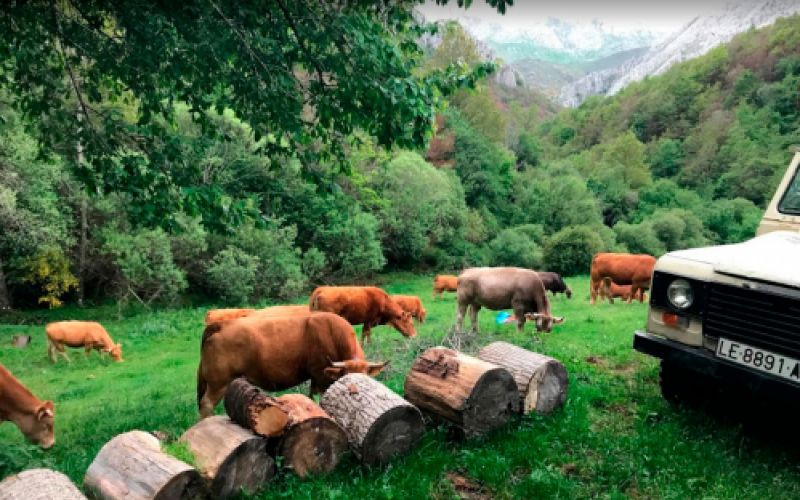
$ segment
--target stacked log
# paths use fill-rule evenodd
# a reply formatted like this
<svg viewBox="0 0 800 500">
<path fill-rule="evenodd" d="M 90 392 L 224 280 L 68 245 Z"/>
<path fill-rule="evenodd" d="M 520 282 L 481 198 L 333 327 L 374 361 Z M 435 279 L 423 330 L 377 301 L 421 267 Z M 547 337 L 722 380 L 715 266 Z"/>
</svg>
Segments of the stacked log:
<svg viewBox="0 0 800 500">
<path fill-rule="evenodd" d="M 568 377 L 566 368 L 561 362 L 553 358 L 527 350 L 505 342 L 495 342 L 485 347 L 479 352 L 477 358 L 506 368 L 513 376 L 519 392 L 519 401 L 518 410 L 525 414 L 535 411 L 541 413 L 549 413 L 563 405 L 566 399 L 568 383 Z"/>
<path fill-rule="evenodd" d="M 17 348 L 23 348 L 28 346 L 31 340 L 31 335 L 14 335 L 12 338 L 12 345 Z"/>
<path fill-rule="evenodd" d="M 347 449 L 347 436 L 335 421 L 321 408 L 308 397 L 298 394 L 288 394 L 276 398 L 266 395 L 250 383 L 242 379 L 237 379 L 229 385 L 225 397 L 225 408 L 231 419 L 238 424 L 251 430 L 257 434 L 270 438 L 270 447 L 276 455 L 283 458 L 283 465 L 301 477 L 329 472 L 334 469 Z"/>
<path fill-rule="evenodd" d="M 406 399 L 426 413 L 454 424 L 468 437 L 483 434 L 505 424 L 518 407 L 518 389 L 511 374 L 504 368 L 444 347 L 434 347 L 423 352 L 415 361 L 406 378 L 404 390 Z"/>
<path fill-rule="evenodd" d="M 267 441 L 262 437 L 258 436 L 234 423 L 226 416 L 214 416 L 202 420 L 184 433 L 180 440 L 186 444 L 194 456 L 199 471 L 208 484 L 210 492 L 214 498 L 228 498 L 242 490 L 248 494 L 253 494 L 264 486 L 275 475 L 275 463 L 267 452 Z"/>
<path fill-rule="evenodd" d="M 30 469 L 8 477 L 0 483 L 0 500 L 50 500 L 54 499 L 65 500 L 86 500 L 86 498 L 72 482 L 64 474 L 47 469 Z"/>
<path fill-rule="evenodd" d="M 385 463 L 395 456 L 406 453 L 416 445 L 424 433 L 424 422 L 418 409 L 380 383 L 363 374 L 348 374 L 330 386 L 321 399 L 320 404 L 340 425 L 344 429 L 354 453 L 367 465 L 375 465 Z"/>
<path fill-rule="evenodd" d="M 88 469 L 84 479 L 84 487 L 97 498 L 107 500 L 198 499 L 207 497 L 207 490 L 199 473 L 189 465 L 162 452 L 158 439 L 150 434 L 140 431 L 133 431 L 116 436 L 104 445 Z"/>
</svg>

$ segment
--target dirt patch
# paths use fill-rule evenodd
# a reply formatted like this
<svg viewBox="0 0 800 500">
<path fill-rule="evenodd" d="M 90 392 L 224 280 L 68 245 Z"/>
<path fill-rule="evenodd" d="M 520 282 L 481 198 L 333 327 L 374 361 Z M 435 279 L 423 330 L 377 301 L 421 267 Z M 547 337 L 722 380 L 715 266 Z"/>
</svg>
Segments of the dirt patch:
<svg viewBox="0 0 800 500">
<path fill-rule="evenodd" d="M 603 358 L 599 356 L 593 355 L 592 355 L 585 358 L 585 362 L 599 366 L 603 366 L 607 365 L 607 361 Z"/>
<path fill-rule="evenodd" d="M 623 363 L 613 367 L 612 370 L 616 373 L 625 376 L 629 376 L 635 373 L 638 369 L 638 365 L 634 363 Z"/>
<path fill-rule="evenodd" d="M 446 475 L 447 480 L 451 483 L 458 496 L 463 499 L 476 500 L 488 500 L 494 498 L 490 491 L 474 479 L 456 472 L 448 472 Z"/>
<path fill-rule="evenodd" d="M 578 466 L 574 463 L 565 463 L 560 468 L 561 473 L 565 476 L 573 476 L 579 473 Z"/>
</svg>

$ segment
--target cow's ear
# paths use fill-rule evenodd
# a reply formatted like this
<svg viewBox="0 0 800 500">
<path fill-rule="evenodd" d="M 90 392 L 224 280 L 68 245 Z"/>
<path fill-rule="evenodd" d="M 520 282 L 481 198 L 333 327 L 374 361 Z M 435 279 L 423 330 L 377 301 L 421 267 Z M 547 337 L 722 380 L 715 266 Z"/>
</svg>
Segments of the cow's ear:
<svg viewBox="0 0 800 500">
<path fill-rule="evenodd" d="M 334 380 L 341 378 L 345 373 L 345 368 L 341 367 L 328 367 L 324 369 L 325 375 Z"/>
<path fill-rule="evenodd" d="M 40 421 L 47 417 L 54 417 L 54 405 L 52 401 L 46 401 L 39 406 L 36 411 L 36 418 Z"/>
</svg>

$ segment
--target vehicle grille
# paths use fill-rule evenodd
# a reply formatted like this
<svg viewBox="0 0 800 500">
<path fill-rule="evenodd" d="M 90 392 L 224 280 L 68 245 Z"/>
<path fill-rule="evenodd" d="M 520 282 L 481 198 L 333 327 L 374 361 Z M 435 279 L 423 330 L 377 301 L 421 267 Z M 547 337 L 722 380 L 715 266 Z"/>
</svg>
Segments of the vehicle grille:
<svg viewBox="0 0 800 500">
<path fill-rule="evenodd" d="M 800 359 L 800 301 L 793 299 L 757 291 L 718 284 L 711 284 L 708 290 L 708 297 L 704 321 L 704 334 L 715 337 L 723 337 L 735 340 Z"/>
</svg>

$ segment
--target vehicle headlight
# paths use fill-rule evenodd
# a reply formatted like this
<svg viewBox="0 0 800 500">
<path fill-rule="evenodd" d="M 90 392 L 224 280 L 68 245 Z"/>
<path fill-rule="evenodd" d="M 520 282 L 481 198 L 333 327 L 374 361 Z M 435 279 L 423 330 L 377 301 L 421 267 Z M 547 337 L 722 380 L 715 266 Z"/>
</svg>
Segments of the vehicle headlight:
<svg viewBox="0 0 800 500">
<path fill-rule="evenodd" d="M 682 279 L 676 279 L 669 284 L 667 291 L 667 296 L 670 303 L 675 307 L 682 310 L 688 309 L 693 304 L 694 298 L 694 292 L 689 282 Z"/>
</svg>

